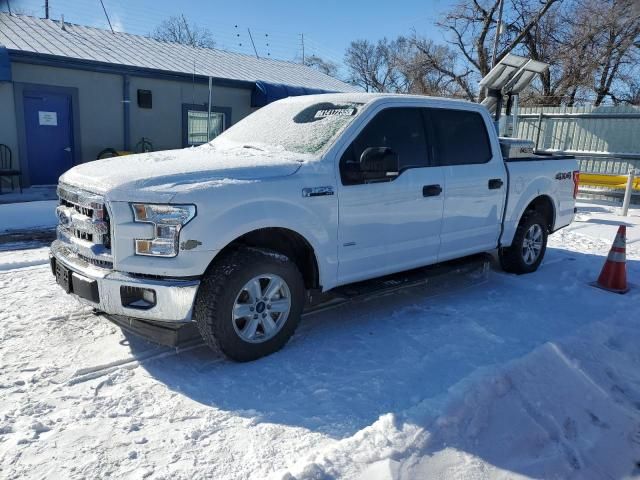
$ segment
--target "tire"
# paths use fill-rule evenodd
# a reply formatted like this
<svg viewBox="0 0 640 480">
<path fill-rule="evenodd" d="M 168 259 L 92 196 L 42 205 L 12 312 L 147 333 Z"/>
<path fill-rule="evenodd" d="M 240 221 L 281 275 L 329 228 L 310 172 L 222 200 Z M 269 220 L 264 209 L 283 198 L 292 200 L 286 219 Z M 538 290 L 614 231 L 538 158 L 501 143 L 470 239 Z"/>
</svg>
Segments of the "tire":
<svg viewBox="0 0 640 480">
<path fill-rule="evenodd" d="M 503 270 L 507 272 L 519 274 L 531 273 L 537 270 L 545 255 L 548 235 L 546 219 L 540 212 L 530 211 L 525 213 L 518 226 L 511 246 L 499 249 L 499 258 Z M 532 248 L 527 248 L 528 243 Z M 531 241 L 539 238 L 539 241 Z M 539 249 L 536 249 L 536 245 L 539 245 Z"/>
<path fill-rule="evenodd" d="M 213 350 L 219 351 L 231 359 L 242 362 L 251 361 L 278 351 L 286 344 L 298 325 L 304 305 L 305 293 L 304 281 L 297 267 L 288 257 L 269 250 L 245 247 L 233 251 L 225 255 L 209 267 L 198 290 L 194 310 L 194 317 L 202 337 Z M 280 281 L 283 285 L 275 293 L 270 291 L 270 287 L 277 288 Z"/>
</svg>

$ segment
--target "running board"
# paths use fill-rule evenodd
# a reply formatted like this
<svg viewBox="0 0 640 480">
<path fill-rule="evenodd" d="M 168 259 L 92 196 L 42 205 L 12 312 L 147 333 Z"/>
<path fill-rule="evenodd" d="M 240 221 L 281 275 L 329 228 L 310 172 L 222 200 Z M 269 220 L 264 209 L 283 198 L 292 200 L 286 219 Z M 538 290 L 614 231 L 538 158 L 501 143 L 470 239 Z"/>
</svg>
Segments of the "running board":
<svg viewBox="0 0 640 480">
<path fill-rule="evenodd" d="M 487 280 L 490 263 L 490 255 L 482 254 L 373 279 L 338 287 L 328 292 L 310 292 L 302 317 L 343 306 L 349 303 L 360 302 L 386 295 L 391 295 L 398 291 L 421 287 L 424 288 L 424 298 L 452 292 L 474 285 L 480 284 Z M 195 322 L 171 324 L 111 315 L 103 315 L 126 331 L 142 337 L 151 342 L 172 347 L 178 347 L 201 338 Z"/>
</svg>

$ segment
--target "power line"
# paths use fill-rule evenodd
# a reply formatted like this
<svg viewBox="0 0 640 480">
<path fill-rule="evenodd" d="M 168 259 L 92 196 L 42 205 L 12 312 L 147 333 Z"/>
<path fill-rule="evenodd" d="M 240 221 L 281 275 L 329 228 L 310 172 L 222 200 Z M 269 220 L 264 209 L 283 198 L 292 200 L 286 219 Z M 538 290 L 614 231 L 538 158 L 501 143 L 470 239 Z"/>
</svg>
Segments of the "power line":
<svg viewBox="0 0 640 480">
<path fill-rule="evenodd" d="M 106 9 L 104 5 L 103 0 L 100 0 L 100 4 L 101 4 L 106 18 L 110 28 L 112 34 L 115 34 L 109 17 L 107 13 Z"/>
</svg>

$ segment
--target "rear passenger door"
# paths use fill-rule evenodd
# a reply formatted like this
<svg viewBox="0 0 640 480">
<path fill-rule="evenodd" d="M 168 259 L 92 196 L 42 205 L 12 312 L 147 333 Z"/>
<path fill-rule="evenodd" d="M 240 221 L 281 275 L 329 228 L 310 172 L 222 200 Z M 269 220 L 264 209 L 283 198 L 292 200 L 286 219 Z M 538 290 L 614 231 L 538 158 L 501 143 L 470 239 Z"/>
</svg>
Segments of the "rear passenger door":
<svg viewBox="0 0 640 480">
<path fill-rule="evenodd" d="M 444 168 L 445 183 L 444 196 L 444 210 L 441 234 L 441 245 L 438 260 L 442 261 L 488 250 L 495 248 L 499 237 L 504 207 L 506 187 L 506 170 L 500 153 L 492 150 L 488 129 L 492 127 L 479 112 L 468 110 L 429 108 L 428 114 L 431 131 L 435 142 L 435 150 L 434 154 L 437 164 Z"/>
<path fill-rule="evenodd" d="M 340 283 L 346 283 L 404 270 L 418 266 L 436 262 L 439 248 L 443 205 L 442 189 L 444 181 L 442 169 L 430 167 L 429 143 L 426 133 L 423 108 L 406 107 L 386 108 L 376 113 L 351 141 L 339 160 L 339 242 L 338 246 Z M 386 147 L 392 149 L 399 157 L 399 176 L 367 184 L 360 173 L 359 166 L 362 153 L 367 147 Z"/>
</svg>

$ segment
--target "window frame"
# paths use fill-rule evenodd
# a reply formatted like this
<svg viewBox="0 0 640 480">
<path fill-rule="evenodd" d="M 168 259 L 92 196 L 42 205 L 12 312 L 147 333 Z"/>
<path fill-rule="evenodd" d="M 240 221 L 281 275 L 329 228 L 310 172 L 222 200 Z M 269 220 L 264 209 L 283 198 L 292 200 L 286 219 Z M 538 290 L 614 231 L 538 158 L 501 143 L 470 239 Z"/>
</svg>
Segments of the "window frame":
<svg viewBox="0 0 640 480">
<path fill-rule="evenodd" d="M 424 107 L 425 113 L 425 120 L 430 136 L 433 140 L 432 144 L 433 151 L 431 152 L 434 166 L 445 167 L 451 167 L 475 165 L 483 165 L 491 162 L 495 155 L 492 141 L 484 115 L 482 113 L 472 109 L 446 107 L 429 106 Z M 440 110 L 465 112 L 480 117 L 483 127 L 484 135 L 489 154 L 488 159 L 482 162 L 478 162 L 455 164 L 445 164 L 441 162 L 440 157 L 441 152 L 440 150 L 441 140 L 438 136 L 436 130 L 433 112 Z"/>
<path fill-rule="evenodd" d="M 423 105 L 409 104 L 404 105 L 400 104 L 386 104 L 375 110 L 365 117 L 356 130 L 351 135 L 344 148 L 340 151 L 337 157 L 338 171 L 340 177 L 341 185 L 347 187 L 380 183 L 389 183 L 394 181 L 398 178 L 405 172 L 409 170 L 424 168 L 430 168 L 436 166 L 434 159 L 435 147 L 432 142 L 432 136 L 424 110 L 427 108 Z M 419 110 L 422 121 L 422 126 L 424 134 L 425 148 L 427 157 L 426 165 L 420 166 L 409 166 L 400 169 L 397 176 L 383 180 L 369 181 L 361 181 L 357 183 L 345 183 L 345 178 L 343 173 L 342 162 L 343 158 L 348 151 L 352 149 L 354 143 L 362 133 L 376 118 L 379 115 L 386 111 L 393 109 L 410 109 Z"/>
<path fill-rule="evenodd" d="M 182 147 L 185 148 L 192 146 L 189 142 L 188 121 L 188 111 L 208 112 L 208 104 L 196 104 L 182 103 Z M 232 125 L 232 107 L 224 107 L 211 105 L 211 113 L 219 113 L 224 115 L 224 119 L 223 132 Z"/>
</svg>

